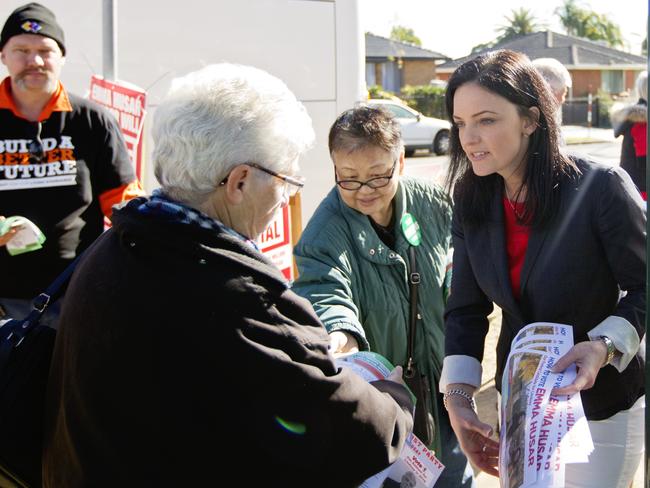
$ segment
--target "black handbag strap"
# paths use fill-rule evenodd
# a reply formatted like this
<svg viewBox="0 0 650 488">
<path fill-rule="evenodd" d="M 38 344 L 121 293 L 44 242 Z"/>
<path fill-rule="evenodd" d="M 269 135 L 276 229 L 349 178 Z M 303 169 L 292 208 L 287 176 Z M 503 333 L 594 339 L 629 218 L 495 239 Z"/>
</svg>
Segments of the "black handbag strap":
<svg viewBox="0 0 650 488">
<path fill-rule="evenodd" d="M 413 355 L 414 351 L 414 344 L 416 336 L 416 330 L 418 319 L 417 305 L 418 303 L 418 286 L 421 280 L 421 277 L 417 270 L 416 256 L 415 247 L 411 245 L 409 248 L 409 276 L 410 298 L 410 313 L 408 337 L 407 350 L 407 362 L 404 376 L 409 378 L 413 376 L 415 371 Z"/>
<path fill-rule="evenodd" d="M 54 281 L 49 285 L 47 289 L 36 297 L 33 301 L 33 310 L 28 316 L 26 320 L 38 322 L 38 321 L 49 305 L 58 299 L 63 293 L 83 253 L 76 257 Z"/>
<path fill-rule="evenodd" d="M 0 370 L 4 367 L 12 349 L 19 346 L 24 339 L 37 324 L 48 306 L 61 296 L 83 253 L 76 257 L 54 281 L 48 286 L 46 290 L 38 295 L 33 301 L 33 309 L 25 318 L 11 320 L 1 327 L 8 327 L 7 335 L 3 335 L 4 339 L 0 345 Z"/>
</svg>

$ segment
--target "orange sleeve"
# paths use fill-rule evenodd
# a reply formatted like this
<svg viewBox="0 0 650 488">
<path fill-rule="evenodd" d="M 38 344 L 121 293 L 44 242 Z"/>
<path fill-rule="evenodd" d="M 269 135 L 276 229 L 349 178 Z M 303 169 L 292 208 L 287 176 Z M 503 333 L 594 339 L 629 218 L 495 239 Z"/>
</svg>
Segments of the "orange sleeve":
<svg viewBox="0 0 650 488">
<path fill-rule="evenodd" d="M 112 214 L 112 206 L 134 198 L 145 195 L 145 193 L 139 181 L 135 179 L 135 181 L 107 191 L 103 193 L 99 196 L 99 201 L 102 212 L 107 218 L 110 218 Z"/>
</svg>

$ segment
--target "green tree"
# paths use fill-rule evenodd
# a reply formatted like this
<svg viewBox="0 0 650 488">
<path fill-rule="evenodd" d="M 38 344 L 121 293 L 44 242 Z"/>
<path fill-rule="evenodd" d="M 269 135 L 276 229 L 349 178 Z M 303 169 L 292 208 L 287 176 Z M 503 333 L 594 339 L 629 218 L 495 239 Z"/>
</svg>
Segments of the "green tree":
<svg viewBox="0 0 650 488">
<path fill-rule="evenodd" d="M 497 39 L 476 45 L 472 48 L 471 53 L 473 54 L 492 47 L 501 42 L 517 36 L 533 33 L 541 28 L 531 11 L 522 7 L 517 10 L 512 10 L 510 17 L 504 16 L 508 24 L 497 27 L 496 31 L 501 33 Z"/>
<path fill-rule="evenodd" d="M 581 37 L 596 41 L 604 41 L 611 47 L 622 47 L 624 43 L 620 28 L 617 24 L 608 19 L 606 15 L 582 7 L 577 4 L 575 0 L 565 0 L 564 4 L 556 9 L 555 13 L 560 19 L 560 21 L 568 34 L 574 36 Z"/>
<path fill-rule="evenodd" d="M 555 9 L 555 13 L 559 18 L 568 35 L 575 36 L 579 36 L 579 32 L 582 30 L 583 24 L 583 19 L 585 12 L 584 10 L 577 6 L 575 0 L 566 0 L 562 6 Z"/>
<path fill-rule="evenodd" d="M 648 54 L 648 37 L 646 36 L 642 43 L 641 47 L 643 56 Z"/>
<path fill-rule="evenodd" d="M 489 41 L 491 42 L 482 43 L 474 46 L 471 50 L 471 54 L 474 54 L 489 48 L 493 47 L 496 43 L 496 41 Z"/>
<path fill-rule="evenodd" d="M 506 24 L 498 28 L 497 31 L 501 33 L 498 39 L 499 42 L 521 35 L 530 34 L 536 32 L 539 28 L 537 21 L 531 11 L 523 7 L 516 10 L 512 9 L 510 17 L 505 16 Z"/>
<path fill-rule="evenodd" d="M 413 29 L 398 25 L 392 27 L 390 35 L 390 39 L 402 42 L 413 44 L 420 47 L 422 46 L 422 42 L 414 33 Z"/>
</svg>

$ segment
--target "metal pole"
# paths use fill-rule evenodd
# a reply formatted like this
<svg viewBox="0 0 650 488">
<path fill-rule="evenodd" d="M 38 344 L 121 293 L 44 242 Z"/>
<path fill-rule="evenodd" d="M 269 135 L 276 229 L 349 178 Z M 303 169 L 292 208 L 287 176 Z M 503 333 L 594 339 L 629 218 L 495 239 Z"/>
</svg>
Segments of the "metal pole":
<svg viewBox="0 0 650 488">
<path fill-rule="evenodd" d="M 117 69 L 117 0 L 103 0 L 103 75 L 105 80 L 116 80 L 118 76 Z"/>
<path fill-rule="evenodd" d="M 645 414 L 645 453 L 643 454 L 644 460 L 645 484 L 645 488 L 650 488 L 650 467 L 648 455 L 650 448 L 647 441 L 650 441 L 650 411 L 646 407 Z M 648 258 L 650 255 L 650 247 L 646 238 L 646 251 L 645 255 L 646 261 L 646 293 L 645 336 L 647 341 L 648 333 L 648 299 L 650 295 L 647 288 L 648 279 L 650 276 L 650 272 L 648 272 Z M 646 154 L 645 160 L 646 174 L 646 189 L 650 187 L 650 172 L 648 168 L 650 160 L 650 155 Z M 647 393 L 650 384 L 650 368 L 646 360 L 645 367 L 645 388 Z M 646 37 L 650 31 L 650 18 L 648 16 L 646 28 Z M 650 225 L 646 219 L 646 237 L 650 231 Z M 646 129 L 646 138 L 650 137 L 650 125 Z M 646 53 L 646 57 L 650 60 L 650 51 Z M 648 79 L 645 83 L 648 84 Z"/>
<path fill-rule="evenodd" d="M 592 106 L 593 100 L 592 93 L 590 92 L 588 93 L 587 112 L 588 133 L 588 137 L 592 136 L 591 135 L 592 119 Z"/>
</svg>

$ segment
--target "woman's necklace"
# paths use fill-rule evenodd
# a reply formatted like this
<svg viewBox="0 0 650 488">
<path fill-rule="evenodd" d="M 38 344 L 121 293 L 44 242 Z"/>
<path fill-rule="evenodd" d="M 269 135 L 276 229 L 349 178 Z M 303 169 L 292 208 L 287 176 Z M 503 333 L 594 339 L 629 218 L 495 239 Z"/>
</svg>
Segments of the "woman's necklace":
<svg viewBox="0 0 650 488">
<path fill-rule="evenodd" d="M 517 219 L 521 219 L 523 217 L 519 213 L 516 207 L 517 207 L 517 202 L 513 203 L 513 201 L 507 189 L 507 187 L 504 182 L 504 188 L 506 195 L 506 199 L 509 205 L 513 211 Z"/>
</svg>

